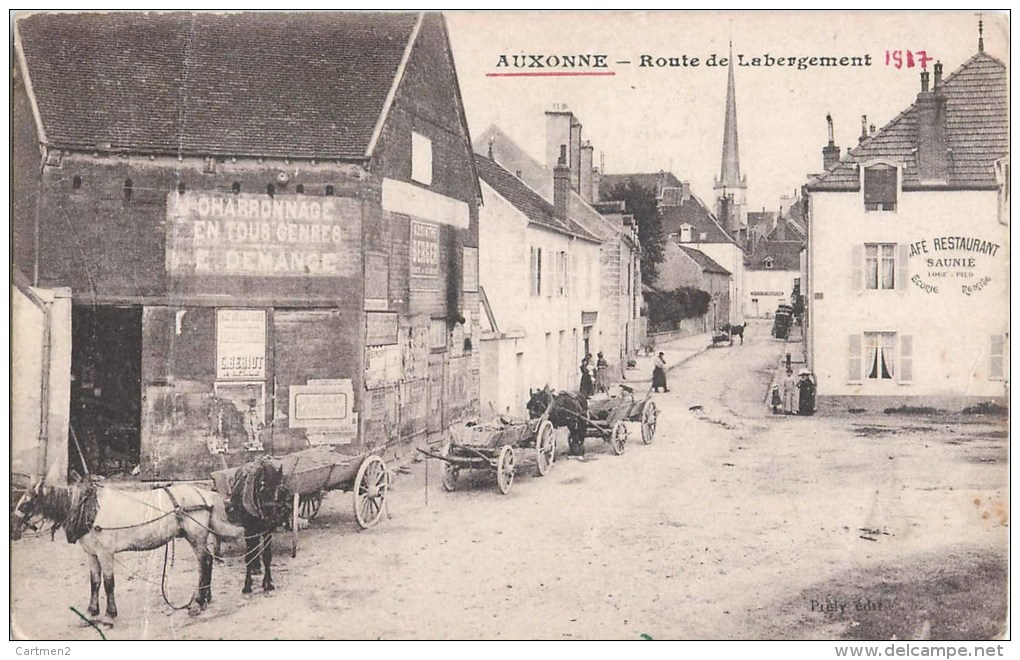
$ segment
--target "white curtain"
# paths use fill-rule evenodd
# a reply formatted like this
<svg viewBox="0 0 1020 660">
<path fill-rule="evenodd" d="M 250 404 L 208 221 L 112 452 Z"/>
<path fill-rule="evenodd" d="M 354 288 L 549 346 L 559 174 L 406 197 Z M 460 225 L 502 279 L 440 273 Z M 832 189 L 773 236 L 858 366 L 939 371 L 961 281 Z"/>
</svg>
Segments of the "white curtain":
<svg viewBox="0 0 1020 660">
<path fill-rule="evenodd" d="M 866 348 L 867 350 L 866 360 L 868 378 L 879 378 L 878 351 L 877 345 L 869 342 Z"/>
<path fill-rule="evenodd" d="M 886 379 L 892 379 L 894 376 L 894 363 L 893 348 L 890 346 L 882 346 L 881 350 L 882 366 L 882 371 L 881 378 Z"/>
</svg>

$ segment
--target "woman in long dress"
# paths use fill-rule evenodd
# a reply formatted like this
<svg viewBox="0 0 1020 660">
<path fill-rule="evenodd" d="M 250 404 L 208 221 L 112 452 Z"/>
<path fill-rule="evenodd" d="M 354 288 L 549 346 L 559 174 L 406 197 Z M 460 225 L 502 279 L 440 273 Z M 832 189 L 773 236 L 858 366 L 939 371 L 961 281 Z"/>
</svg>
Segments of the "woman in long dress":
<svg viewBox="0 0 1020 660">
<path fill-rule="evenodd" d="M 580 368 L 581 372 L 580 390 L 580 394 L 586 398 L 591 397 L 594 392 L 594 384 L 593 377 L 594 367 L 591 354 L 587 354 L 582 361 Z"/>
<path fill-rule="evenodd" d="M 654 361 L 654 365 L 652 379 L 652 387 L 654 391 L 658 392 L 660 388 L 665 392 L 669 392 L 666 379 L 666 363 L 664 357 L 664 353 L 660 352 Z"/>
</svg>

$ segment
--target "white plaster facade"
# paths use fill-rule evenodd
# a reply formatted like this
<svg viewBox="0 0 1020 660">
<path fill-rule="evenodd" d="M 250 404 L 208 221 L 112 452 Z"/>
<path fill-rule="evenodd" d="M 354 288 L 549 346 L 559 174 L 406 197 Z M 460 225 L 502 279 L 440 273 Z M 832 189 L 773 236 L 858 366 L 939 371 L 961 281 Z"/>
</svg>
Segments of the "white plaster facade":
<svg viewBox="0 0 1020 660">
<path fill-rule="evenodd" d="M 482 323 L 480 404 L 483 415 L 496 411 L 522 417 L 530 388 L 540 388 L 547 384 L 557 389 L 578 390 L 586 332 L 589 339 L 588 350 L 594 355 L 599 348 L 599 314 L 589 314 L 600 310 L 600 244 L 551 230 L 536 224 L 482 180 L 483 204 L 479 209 L 480 281 L 497 327 L 489 327 L 486 309 L 479 310 Z M 535 294 L 532 278 L 532 249 L 542 252 L 541 291 Z M 582 315 L 597 317 L 589 327 L 584 324 Z M 564 275 L 563 263 L 569 264 Z"/>
<path fill-rule="evenodd" d="M 818 379 L 818 396 L 853 396 L 957 398 L 995 398 L 1007 395 L 1009 308 L 1009 226 L 1000 223 L 997 191 L 937 190 L 900 192 L 895 211 L 866 211 L 861 192 L 811 192 L 807 289 L 809 365 Z M 893 246 L 892 289 L 870 288 L 866 244 Z M 875 373 L 875 336 L 887 346 L 892 374 Z M 956 237 L 979 240 L 979 250 L 951 249 Z M 878 279 L 888 279 L 888 269 L 878 272 Z"/>
<path fill-rule="evenodd" d="M 744 308 L 747 318 L 771 318 L 779 304 L 790 304 L 795 280 L 801 278 L 801 272 L 797 270 L 746 269 L 743 288 L 745 297 Z"/>
</svg>

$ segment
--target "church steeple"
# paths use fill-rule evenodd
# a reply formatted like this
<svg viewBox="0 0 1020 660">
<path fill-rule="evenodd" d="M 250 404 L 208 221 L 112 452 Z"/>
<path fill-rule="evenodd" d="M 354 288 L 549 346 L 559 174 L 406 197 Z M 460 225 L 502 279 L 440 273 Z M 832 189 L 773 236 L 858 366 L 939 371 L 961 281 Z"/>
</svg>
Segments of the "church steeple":
<svg viewBox="0 0 1020 660">
<path fill-rule="evenodd" d="M 732 231 L 738 231 L 744 224 L 745 208 L 746 177 L 742 176 L 740 171 L 734 69 L 732 46 L 730 41 L 728 69 L 728 77 L 722 154 L 719 178 L 715 180 L 714 188 L 717 196 L 717 217 Z"/>
</svg>

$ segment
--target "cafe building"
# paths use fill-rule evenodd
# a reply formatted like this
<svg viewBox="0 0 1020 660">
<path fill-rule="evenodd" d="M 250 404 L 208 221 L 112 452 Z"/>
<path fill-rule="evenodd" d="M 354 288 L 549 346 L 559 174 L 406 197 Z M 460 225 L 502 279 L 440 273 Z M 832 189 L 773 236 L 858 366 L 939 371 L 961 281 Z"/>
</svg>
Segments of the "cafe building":
<svg viewBox="0 0 1020 660">
<path fill-rule="evenodd" d="M 37 14 L 16 19 L 13 100 L 13 266 L 36 291 L 68 291 L 70 308 L 68 369 L 55 375 L 70 382 L 66 448 L 72 470 L 84 460 L 94 473 L 136 473 L 151 480 L 208 478 L 209 472 L 266 453 L 277 455 L 325 443 L 355 454 L 370 449 L 397 454 L 477 410 L 478 210 L 480 191 L 445 21 L 441 14 L 387 13 L 244 14 L 167 13 Z"/>
<path fill-rule="evenodd" d="M 860 143 L 841 160 L 831 138 L 823 153 L 825 171 L 807 183 L 809 209 L 805 332 L 808 367 L 816 376 L 819 404 L 836 410 L 934 407 L 950 411 L 1008 398 L 1009 312 L 1009 120 L 1006 66 L 979 47 L 977 53 L 944 78 L 941 62 L 922 74 L 915 102 L 875 133 L 869 133 L 863 121 Z"/>
</svg>

